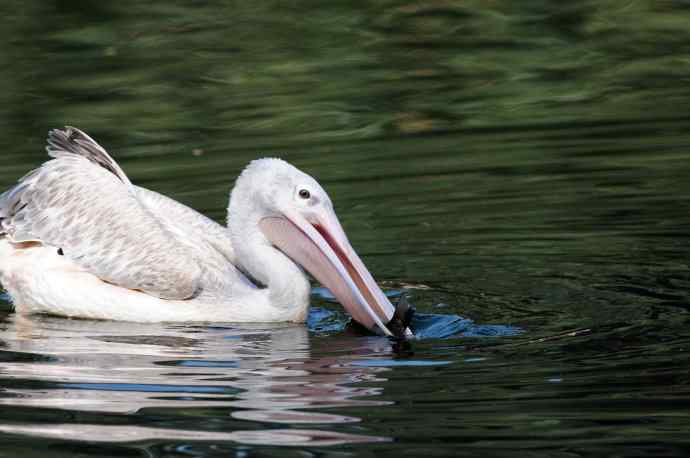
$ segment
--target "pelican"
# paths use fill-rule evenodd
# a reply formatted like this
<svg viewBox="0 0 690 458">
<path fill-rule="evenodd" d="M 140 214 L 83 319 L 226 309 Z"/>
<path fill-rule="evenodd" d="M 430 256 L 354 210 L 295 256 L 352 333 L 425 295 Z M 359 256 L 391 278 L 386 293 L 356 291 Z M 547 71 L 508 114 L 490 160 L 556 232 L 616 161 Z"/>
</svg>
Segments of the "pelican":
<svg viewBox="0 0 690 458">
<path fill-rule="evenodd" d="M 0 280 L 18 313 L 41 313 L 68 317 L 145 322 L 304 322 L 307 317 L 311 287 L 303 268 L 329 289 L 355 320 L 373 332 L 386 335 L 411 336 L 406 315 L 391 304 L 351 246 L 334 211 L 330 198 L 316 180 L 281 159 L 265 158 L 252 161 L 238 177 L 229 198 L 227 228 L 177 201 L 132 183 L 107 151 L 81 130 L 70 126 L 50 131 L 46 149 L 51 159 L 19 180 L 17 185 L 0 195 Z"/>
</svg>

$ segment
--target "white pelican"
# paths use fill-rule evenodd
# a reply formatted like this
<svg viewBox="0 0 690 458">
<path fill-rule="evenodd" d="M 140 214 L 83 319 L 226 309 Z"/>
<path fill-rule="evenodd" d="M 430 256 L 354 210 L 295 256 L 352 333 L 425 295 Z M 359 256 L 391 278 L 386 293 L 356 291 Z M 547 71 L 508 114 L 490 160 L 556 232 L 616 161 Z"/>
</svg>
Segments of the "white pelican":
<svg viewBox="0 0 690 458">
<path fill-rule="evenodd" d="M 190 208 L 153 191 L 133 185 L 119 166 L 98 143 L 73 126 L 49 132 L 47 152 L 53 158 L 21 179 L 18 184 L 0 196 L 0 280 L 19 313 L 43 313 L 71 317 L 148 322 L 195 321 L 250 322 L 306 321 L 311 287 L 300 265 L 331 291 L 355 320 L 374 332 L 390 335 L 410 335 L 406 318 L 399 313 L 382 292 L 349 243 L 326 192 L 313 178 L 280 159 L 259 159 L 251 162 L 238 178 L 229 198 L 227 229 Z"/>
</svg>

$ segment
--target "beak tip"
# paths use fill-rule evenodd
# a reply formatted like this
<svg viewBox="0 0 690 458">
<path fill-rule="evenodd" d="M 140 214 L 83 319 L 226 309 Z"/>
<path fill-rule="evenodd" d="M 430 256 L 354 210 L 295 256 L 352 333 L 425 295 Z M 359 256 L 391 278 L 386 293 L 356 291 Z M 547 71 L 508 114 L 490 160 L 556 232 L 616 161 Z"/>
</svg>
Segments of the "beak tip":
<svg viewBox="0 0 690 458">
<path fill-rule="evenodd" d="M 405 339 L 407 338 L 414 337 L 414 335 L 410 329 L 410 325 L 416 311 L 415 307 L 410 304 L 407 300 L 407 296 L 402 294 L 395 308 L 394 314 L 390 321 L 385 325 L 393 337 Z"/>
</svg>

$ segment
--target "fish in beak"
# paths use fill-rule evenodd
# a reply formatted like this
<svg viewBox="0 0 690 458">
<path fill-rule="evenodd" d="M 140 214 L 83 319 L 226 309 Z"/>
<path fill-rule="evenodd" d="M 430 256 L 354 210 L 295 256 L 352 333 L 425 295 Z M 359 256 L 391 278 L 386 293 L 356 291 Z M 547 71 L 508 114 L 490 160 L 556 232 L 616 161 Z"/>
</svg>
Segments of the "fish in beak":
<svg viewBox="0 0 690 458">
<path fill-rule="evenodd" d="M 405 301 L 401 301 L 400 306 L 395 308 L 376 283 L 371 275 L 350 244 L 334 211 L 327 207 L 322 207 L 304 216 L 295 210 L 279 216 L 264 217 L 259 223 L 260 229 L 271 243 L 304 268 L 319 282 L 330 290 L 336 298 L 350 314 L 354 320 L 373 332 L 400 338 L 413 337 L 408 325 L 414 310 Z"/>
</svg>

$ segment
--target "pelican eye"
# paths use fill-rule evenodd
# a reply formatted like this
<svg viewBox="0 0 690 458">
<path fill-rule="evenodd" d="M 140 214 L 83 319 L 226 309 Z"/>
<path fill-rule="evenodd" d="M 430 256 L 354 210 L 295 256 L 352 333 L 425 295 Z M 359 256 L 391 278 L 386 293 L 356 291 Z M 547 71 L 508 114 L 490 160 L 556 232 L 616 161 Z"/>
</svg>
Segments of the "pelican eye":
<svg viewBox="0 0 690 458">
<path fill-rule="evenodd" d="M 298 194 L 300 198 L 304 199 L 308 199 L 312 196 L 311 195 L 309 191 L 305 189 L 301 189 Z"/>
</svg>

